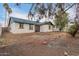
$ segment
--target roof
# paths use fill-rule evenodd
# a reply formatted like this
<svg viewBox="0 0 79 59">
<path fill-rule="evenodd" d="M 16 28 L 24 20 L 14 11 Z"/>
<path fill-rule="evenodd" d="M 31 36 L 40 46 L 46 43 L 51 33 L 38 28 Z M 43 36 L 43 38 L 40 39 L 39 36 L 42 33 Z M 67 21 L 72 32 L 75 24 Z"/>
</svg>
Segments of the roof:
<svg viewBox="0 0 79 59">
<path fill-rule="evenodd" d="M 49 24 L 54 25 L 50 22 L 40 22 L 28 20 L 18 18 L 14 17 L 10 17 L 13 22 L 25 24 L 29 24 L 40 25 Z"/>
</svg>

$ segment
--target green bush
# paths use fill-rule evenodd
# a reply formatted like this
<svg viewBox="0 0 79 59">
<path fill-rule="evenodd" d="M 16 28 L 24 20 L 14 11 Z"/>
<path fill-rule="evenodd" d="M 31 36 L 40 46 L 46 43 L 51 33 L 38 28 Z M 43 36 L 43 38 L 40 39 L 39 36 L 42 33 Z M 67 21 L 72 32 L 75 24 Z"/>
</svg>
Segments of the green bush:
<svg viewBox="0 0 79 59">
<path fill-rule="evenodd" d="M 74 38 L 77 32 L 77 25 L 75 24 L 73 25 L 71 25 L 68 31 Z"/>
</svg>

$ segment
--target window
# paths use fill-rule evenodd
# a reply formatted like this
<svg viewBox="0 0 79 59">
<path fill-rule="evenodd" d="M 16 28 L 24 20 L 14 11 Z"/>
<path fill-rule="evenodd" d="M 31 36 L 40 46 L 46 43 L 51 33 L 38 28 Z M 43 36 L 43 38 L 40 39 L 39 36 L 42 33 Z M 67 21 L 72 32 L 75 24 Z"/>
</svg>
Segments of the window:
<svg viewBox="0 0 79 59">
<path fill-rule="evenodd" d="M 19 28 L 22 29 L 24 28 L 23 24 L 19 24 Z"/>
<path fill-rule="evenodd" d="M 53 28 L 55 28 L 55 25 L 53 25 Z"/>
<path fill-rule="evenodd" d="M 51 25 L 49 25 L 49 31 L 51 29 Z"/>
<path fill-rule="evenodd" d="M 33 25 L 29 25 L 29 30 L 33 30 Z"/>
</svg>

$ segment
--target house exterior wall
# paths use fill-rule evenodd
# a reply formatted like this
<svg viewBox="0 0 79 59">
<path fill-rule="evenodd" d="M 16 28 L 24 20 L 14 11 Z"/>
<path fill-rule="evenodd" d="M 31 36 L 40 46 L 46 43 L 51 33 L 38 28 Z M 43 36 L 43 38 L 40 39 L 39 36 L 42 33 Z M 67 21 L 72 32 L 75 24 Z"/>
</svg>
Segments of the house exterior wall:
<svg viewBox="0 0 79 59">
<path fill-rule="evenodd" d="M 49 29 L 49 25 L 41 25 L 40 28 L 40 32 L 52 32 L 53 30 L 52 31 L 53 27 L 54 26 L 50 25 L 51 27 L 51 29 Z"/>
<path fill-rule="evenodd" d="M 35 32 L 35 25 L 33 25 L 33 30 L 29 30 L 29 24 L 24 24 L 23 26 L 25 27 L 22 29 L 19 28 L 19 24 L 17 23 L 12 23 L 10 26 L 10 32 L 15 33 L 26 33 Z"/>
<path fill-rule="evenodd" d="M 53 31 L 57 31 L 58 33 L 59 29 L 60 28 L 55 27 L 54 26 Z"/>
</svg>

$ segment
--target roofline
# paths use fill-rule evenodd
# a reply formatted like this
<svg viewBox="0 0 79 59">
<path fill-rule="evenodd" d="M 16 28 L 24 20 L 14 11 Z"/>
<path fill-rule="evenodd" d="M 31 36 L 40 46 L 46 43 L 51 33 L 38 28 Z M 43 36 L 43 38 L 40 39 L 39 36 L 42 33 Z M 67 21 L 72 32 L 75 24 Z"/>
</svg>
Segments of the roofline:
<svg viewBox="0 0 79 59">
<path fill-rule="evenodd" d="M 13 21 L 17 23 L 22 23 L 22 24 L 44 25 L 44 24 L 50 24 L 53 25 L 51 22 L 37 22 L 37 21 L 25 20 L 25 19 L 20 19 L 21 18 L 11 17 L 9 18 L 9 24 L 10 24 L 10 22 L 12 20 L 12 18 L 15 18 L 20 20 L 29 21 L 29 22 L 25 22 L 26 23 L 18 22 L 18 21 Z M 31 22 L 31 23 L 30 23 Z M 32 23 L 33 22 L 33 23 Z M 35 22 L 35 23 L 34 23 Z"/>
</svg>

